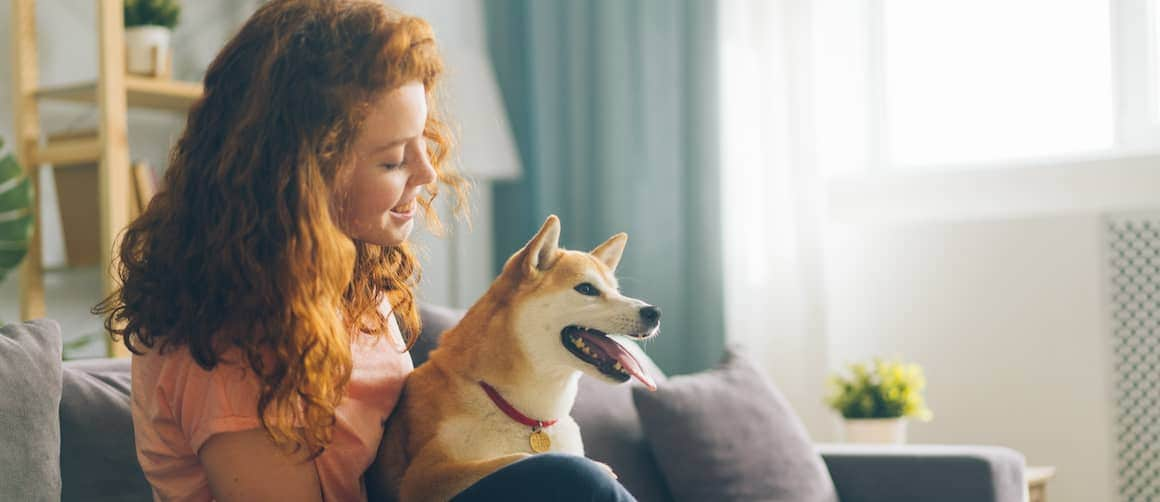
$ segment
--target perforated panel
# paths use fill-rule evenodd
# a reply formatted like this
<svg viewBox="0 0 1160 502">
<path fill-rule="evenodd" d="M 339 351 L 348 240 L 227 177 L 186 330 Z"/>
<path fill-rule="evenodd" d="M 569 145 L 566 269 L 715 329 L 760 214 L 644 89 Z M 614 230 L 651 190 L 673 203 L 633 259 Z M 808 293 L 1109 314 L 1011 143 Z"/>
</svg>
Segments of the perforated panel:
<svg viewBox="0 0 1160 502">
<path fill-rule="evenodd" d="M 1118 492 L 1122 501 L 1160 500 L 1160 214 L 1150 216 L 1112 218 L 1107 221 L 1108 272 L 1115 389 L 1114 395 L 1117 408 L 1115 427 L 1117 450 Z"/>
</svg>

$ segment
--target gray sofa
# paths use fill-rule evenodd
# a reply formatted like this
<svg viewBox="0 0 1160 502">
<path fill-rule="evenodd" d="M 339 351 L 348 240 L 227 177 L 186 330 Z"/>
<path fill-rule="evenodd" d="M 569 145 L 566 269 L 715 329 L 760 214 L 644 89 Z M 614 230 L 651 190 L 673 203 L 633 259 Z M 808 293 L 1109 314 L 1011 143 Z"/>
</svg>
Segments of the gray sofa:
<svg viewBox="0 0 1160 502">
<path fill-rule="evenodd" d="M 129 407 L 129 361 L 109 359 L 70 361 L 60 364 L 36 361 L 36 357 L 59 359 L 60 340 L 41 341 L 41 356 L 29 348 L 27 329 L 18 325 L 5 327 L 0 337 L 0 468 L 0 500 L 151 501 L 150 490 L 136 461 Z M 1023 457 L 1015 451 L 1000 447 L 911 445 L 894 447 L 819 445 L 819 451 L 842 501 L 928 501 L 1015 502 L 1023 500 Z M 642 501 L 674 500 L 648 446 L 628 385 L 612 386 L 583 378 L 573 413 L 583 432 L 588 456 L 611 465 L 627 488 Z M 412 353 L 416 364 L 422 364 L 441 332 L 457 320 L 460 312 L 426 305 L 422 310 L 424 333 Z M 42 411 L 59 417 L 59 430 L 41 415 Z M 49 331 L 56 323 L 42 322 L 33 326 Z"/>
</svg>

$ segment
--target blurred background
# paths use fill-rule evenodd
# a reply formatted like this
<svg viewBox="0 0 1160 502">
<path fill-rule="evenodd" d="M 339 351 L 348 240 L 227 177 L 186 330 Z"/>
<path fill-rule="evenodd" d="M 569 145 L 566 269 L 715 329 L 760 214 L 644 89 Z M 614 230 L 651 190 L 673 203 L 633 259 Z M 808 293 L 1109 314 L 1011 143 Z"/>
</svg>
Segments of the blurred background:
<svg viewBox="0 0 1160 502">
<path fill-rule="evenodd" d="M 1020 450 L 1030 463 L 1056 466 L 1052 501 L 1128 500 L 1160 484 L 1160 334 L 1160 287 L 1160 0 L 394 0 L 391 5 L 428 19 L 448 60 L 447 111 L 461 132 L 460 167 L 476 181 L 471 222 L 456 223 L 449 237 L 417 236 L 424 257 L 423 300 L 463 308 L 482 293 L 507 257 L 527 240 L 550 213 L 562 217 L 564 247 L 588 250 L 616 232 L 629 232 L 629 244 L 618 272 L 623 292 L 663 308 L 662 335 L 644 348 L 670 376 L 713 368 L 727 345 L 742 345 L 784 393 L 816 441 L 835 440 L 839 417 L 824 404 L 826 376 L 849 362 L 897 356 L 923 366 L 933 421 L 911 424 L 911 442 L 999 444 Z M 99 268 L 68 266 L 52 171 L 40 170 L 48 311 L 72 338 L 100 330 L 88 310 L 100 297 Z M 92 78 L 96 71 L 94 1 L 37 1 L 40 81 L 60 84 Z M 217 51 L 257 5 L 255 1 L 187 1 L 172 40 L 174 79 L 198 81 Z M 131 154 L 160 173 L 184 119 L 172 114 L 134 110 L 129 116 Z M 94 126 L 93 106 L 57 104 L 41 107 L 42 129 L 49 134 Z M 0 283 L 0 319 L 18 319 L 19 274 Z M 0 138 L 13 138 L 12 85 L 7 75 L 0 82 Z M 11 68 L 11 36 L 0 37 L 0 68 Z M 102 344 L 77 350 L 76 357 L 102 356 Z M 0 2 L 0 18 L 8 18 L 9 2 Z"/>
</svg>

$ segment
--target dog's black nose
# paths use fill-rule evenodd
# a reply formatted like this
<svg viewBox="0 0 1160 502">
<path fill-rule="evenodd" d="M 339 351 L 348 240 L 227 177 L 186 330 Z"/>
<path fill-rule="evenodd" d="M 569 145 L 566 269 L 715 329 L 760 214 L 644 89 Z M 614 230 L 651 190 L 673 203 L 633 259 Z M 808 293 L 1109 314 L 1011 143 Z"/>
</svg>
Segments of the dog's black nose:
<svg viewBox="0 0 1160 502">
<path fill-rule="evenodd" d="M 647 306 L 640 309 L 640 314 L 643 320 L 650 325 L 657 325 L 661 316 L 661 311 L 658 307 L 652 306 Z"/>
</svg>

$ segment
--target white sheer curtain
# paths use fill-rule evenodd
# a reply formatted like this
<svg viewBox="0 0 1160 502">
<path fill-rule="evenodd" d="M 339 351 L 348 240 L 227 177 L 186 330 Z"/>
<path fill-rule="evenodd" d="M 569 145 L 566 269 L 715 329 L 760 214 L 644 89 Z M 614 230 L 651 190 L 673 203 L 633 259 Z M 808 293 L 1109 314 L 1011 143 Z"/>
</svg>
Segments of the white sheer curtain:
<svg viewBox="0 0 1160 502">
<path fill-rule="evenodd" d="M 830 440 L 834 421 L 822 403 L 827 362 L 822 282 L 823 250 L 823 194 L 815 147 L 812 84 L 811 2 L 807 0 L 724 0 L 720 1 L 723 44 L 721 78 L 722 100 L 723 204 L 726 325 L 728 343 L 743 345 L 763 366 L 800 415 L 815 440 Z"/>
</svg>

